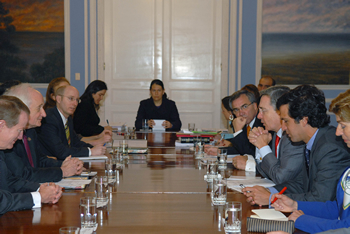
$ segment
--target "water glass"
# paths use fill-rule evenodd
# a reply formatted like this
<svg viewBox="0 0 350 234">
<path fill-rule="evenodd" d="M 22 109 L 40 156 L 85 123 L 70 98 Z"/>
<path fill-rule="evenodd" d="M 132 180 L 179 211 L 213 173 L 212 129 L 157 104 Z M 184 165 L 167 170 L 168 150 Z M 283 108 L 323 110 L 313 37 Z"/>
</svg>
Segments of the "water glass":
<svg viewBox="0 0 350 234">
<path fill-rule="evenodd" d="M 227 157 L 227 149 L 218 148 L 217 153 L 218 161 L 219 165 L 227 165 L 227 161 L 226 163 Z"/>
<path fill-rule="evenodd" d="M 195 129 L 195 123 L 188 123 L 188 130 L 193 132 Z"/>
<path fill-rule="evenodd" d="M 143 119 L 142 122 L 142 128 L 144 132 L 147 132 L 149 129 L 148 123 L 148 119 Z"/>
<path fill-rule="evenodd" d="M 116 171 L 117 173 L 116 166 L 117 160 L 115 159 L 110 159 L 110 158 L 106 160 L 105 165 L 105 174 L 108 178 L 108 183 L 111 184 L 115 182 L 116 182 Z"/>
<path fill-rule="evenodd" d="M 225 232 L 241 232 L 242 211 L 242 203 L 238 202 L 228 202 L 226 203 L 225 212 Z"/>
<path fill-rule="evenodd" d="M 211 180 L 216 177 L 217 177 L 218 169 L 218 165 L 217 160 L 213 160 L 209 159 L 207 162 L 207 179 Z"/>
<path fill-rule="evenodd" d="M 119 141 L 119 147 L 120 147 L 119 149 L 122 153 L 123 156 L 128 156 L 128 141 L 126 140 L 123 140 Z"/>
<path fill-rule="evenodd" d="M 96 176 L 95 179 L 95 191 L 97 203 L 97 206 L 100 207 L 106 205 L 107 205 L 108 197 L 108 176 Z"/>
<path fill-rule="evenodd" d="M 59 229 L 59 234 L 78 234 L 80 233 L 80 229 L 79 227 L 75 227 L 71 226 L 72 227 L 63 227 Z"/>
<path fill-rule="evenodd" d="M 93 197 L 82 197 L 80 200 L 80 209 L 81 223 L 81 227 L 84 228 L 95 228 L 96 224 L 96 220 L 97 214 L 96 210 L 97 206 L 96 199 Z"/>
<path fill-rule="evenodd" d="M 225 205 L 227 197 L 227 183 L 226 179 L 217 178 L 213 178 L 213 186 L 211 194 L 212 204 L 215 205 Z"/>
<path fill-rule="evenodd" d="M 204 157 L 204 146 L 200 144 L 201 145 L 197 145 L 196 148 L 195 154 L 196 158 L 200 158 Z"/>
</svg>

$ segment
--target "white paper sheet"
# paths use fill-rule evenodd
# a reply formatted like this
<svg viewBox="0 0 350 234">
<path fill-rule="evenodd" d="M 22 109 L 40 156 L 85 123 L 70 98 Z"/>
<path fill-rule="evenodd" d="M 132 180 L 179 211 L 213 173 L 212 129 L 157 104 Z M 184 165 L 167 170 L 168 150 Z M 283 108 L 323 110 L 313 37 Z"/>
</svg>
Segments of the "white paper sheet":
<svg viewBox="0 0 350 234">
<path fill-rule="evenodd" d="M 165 131 L 165 129 L 162 125 L 162 123 L 166 120 L 162 119 L 154 119 L 155 124 L 152 129 L 152 131 L 163 132 Z"/>
<path fill-rule="evenodd" d="M 275 185 L 271 180 L 264 178 L 256 178 L 242 176 L 241 178 L 236 176 L 235 177 L 231 177 L 227 179 L 227 187 L 233 190 L 240 192 L 242 192 L 242 187 L 239 185 L 242 184 L 246 187 L 252 187 L 256 185 L 259 185 L 263 187 L 271 187 Z"/>
</svg>

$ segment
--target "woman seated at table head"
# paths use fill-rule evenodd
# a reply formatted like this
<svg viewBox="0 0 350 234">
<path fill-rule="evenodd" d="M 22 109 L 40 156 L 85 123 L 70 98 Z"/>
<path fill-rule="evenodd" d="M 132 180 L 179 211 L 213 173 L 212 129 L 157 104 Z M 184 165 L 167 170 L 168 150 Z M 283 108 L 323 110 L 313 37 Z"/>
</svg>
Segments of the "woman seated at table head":
<svg viewBox="0 0 350 234">
<path fill-rule="evenodd" d="M 295 221 L 295 227 L 305 232 L 316 233 L 327 230 L 348 227 L 350 227 L 350 167 L 345 170 L 345 171 L 339 180 L 336 191 L 336 201 L 318 202 L 305 202 L 295 201 L 284 195 L 273 194 L 271 200 L 272 200 L 276 197 L 278 198 L 272 206 L 277 210 L 285 212 L 293 212 L 288 219 Z M 345 91 L 347 92 L 342 93 L 332 101 L 329 110 L 335 114 L 338 125 L 336 131 L 336 136 L 341 136 L 348 148 L 350 148 L 350 90 Z"/>
<path fill-rule="evenodd" d="M 110 126 L 104 127 L 99 125 L 100 119 L 97 113 L 100 107 L 100 103 L 103 99 L 107 91 L 107 87 L 106 83 L 100 80 L 95 80 L 89 84 L 82 96 L 80 98 L 81 102 L 78 105 L 74 114 L 73 120 L 74 124 L 74 129 L 78 135 L 79 134 L 85 137 L 97 135 L 103 132 L 105 129 L 112 130 Z"/>
<path fill-rule="evenodd" d="M 153 128 L 155 124 L 154 119 L 166 120 L 161 125 L 168 131 L 179 131 L 181 128 L 181 122 L 178 111 L 176 105 L 174 101 L 168 99 L 164 89 L 163 81 L 156 79 L 151 82 L 150 87 L 150 98 L 141 101 L 137 114 L 135 124 L 136 130 L 142 129 L 142 120 L 148 119 L 148 127 Z"/>
<path fill-rule="evenodd" d="M 46 94 L 46 101 L 43 108 L 45 110 L 52 107 L 56 106 L 55 93 L 57 90 L 57 89 L 61 87 L 70 85 L 70 82 L 64 77 L 59 77 L 54 79 L 49 83 Z"/>
</svg>

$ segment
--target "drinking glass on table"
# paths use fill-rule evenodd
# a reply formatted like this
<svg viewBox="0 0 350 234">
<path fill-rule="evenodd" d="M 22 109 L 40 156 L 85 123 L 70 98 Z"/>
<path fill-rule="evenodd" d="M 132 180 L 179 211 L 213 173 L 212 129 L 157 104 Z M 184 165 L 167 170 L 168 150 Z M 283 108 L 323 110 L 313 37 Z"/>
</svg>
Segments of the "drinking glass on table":
<svg viewBox="0 0 350 234">
<path fill-rule="evenodd" d="M 195 129 L 195 123 L 188 123 L 188 130 L 193 132 Z"/>
<path fill-rule="evenodd" d="M 144 132 L 147 132 L 149 130 L 148 119 L 143 119 L 142 122 L 142 128 Z"/>
<path fill-rule="evenodd" d="M 218 169 L 218 165 L 217 160 L 208 159 L 207 162 L 207 179 L 209 180 L 213 180 L 213 178 L 217 177 Z"/>
<path fill-rule="evenodd" d="M 218 161 L 219 165 L 226 166 L 227 164 L 227 149 L 219 148 L 218 147 L 217 153 Z"/>
<path fill-rule="evenodd" d="M 81 223 L 81 227 L 84 228 L 95 228 L 96 226 L 96 220 L 97 214 L 96 210 L 97 206 L 97 202 L 95 198 L 93 197 L 83 197 L 81 198 L 80 199 L 80 209 Z"/>
<path fill-rule="evenodd" d="M 123 156 L 128 156 L 128 141 L 126 140 L 123 140 L 119 141 L 119 148 L 120 146 L 119 150 L 121 150 Z"/>
<path fill-rule="evenodd" d="M 213 178 L 213 186 L 211 194 L 212 204 L 215 205 L 225 205 L 227 197 L 227 183 L 226 179 L 219 177 L 221 178 Z"/>
<path fill-rule="evenodd" d="M 225 213 L 225 233 L 238 232 L 240 233 L 241 231 L 242 211 L 242 203 L 238 202 L 226 202 Z"/>
<path fill-rule="evenodd" d="M 97 207 L 102 207 L 106 205 L 107 205 L 108 197 L 108 176 L 96 176 L 95 179 L 95 191 L 97 203 Z"/>
<path fill-rule="evenodd" d="M 108 176 L 108 183 L 111 184 L 115 182 L 116 182 L 116 175 L 117 173 L 116 166 L 117 168 L 116 163 L 117 163 L 116 159 L 110 158 L 105 161 L 105 175 Z"/>
</svg>

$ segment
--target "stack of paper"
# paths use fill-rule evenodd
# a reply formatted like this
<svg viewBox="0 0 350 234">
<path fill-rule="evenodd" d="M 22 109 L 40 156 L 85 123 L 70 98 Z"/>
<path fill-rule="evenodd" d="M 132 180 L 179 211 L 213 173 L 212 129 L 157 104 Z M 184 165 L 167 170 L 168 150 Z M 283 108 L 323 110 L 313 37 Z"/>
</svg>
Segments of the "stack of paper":
<svg viewBox="0 0 350 234">
<path fill-rule="evenodd" d="M 86 185 L 90 184 L 91 182 L 92 181 L 87 179 L 81 178 L 72 178 L 68 179 L 63 179 L 55 184 L 59 185 L 65 189 L 84 189 Z M 86 176 L 85 178 L 87 178 Z"/>
<path fill-rule="evenodd" d="M 240 176 L 231 176 L 231 177 L 227 179 L 227 187 L 233 190 L 240 192 L 242 192 L 242 188 L 241 184 L 245 186 L 243 187 L 252 187 L 256 185 L 259 185 L 263 187 L 271 187 L 275 185 L 271 180 L 265 178 L 261 178 L 253 177 L 255 178 L 250 177 Z"/>
<path fill-rule="evenodd" d="M 104 155 L 97 155 L 97 156 L 81 157 L 76 157 L 82 161 L 86 161 L 97 160 L 103 160 L 103 161 L 107 159 L 108 159 L 108 157 Z"/>
</svg>

